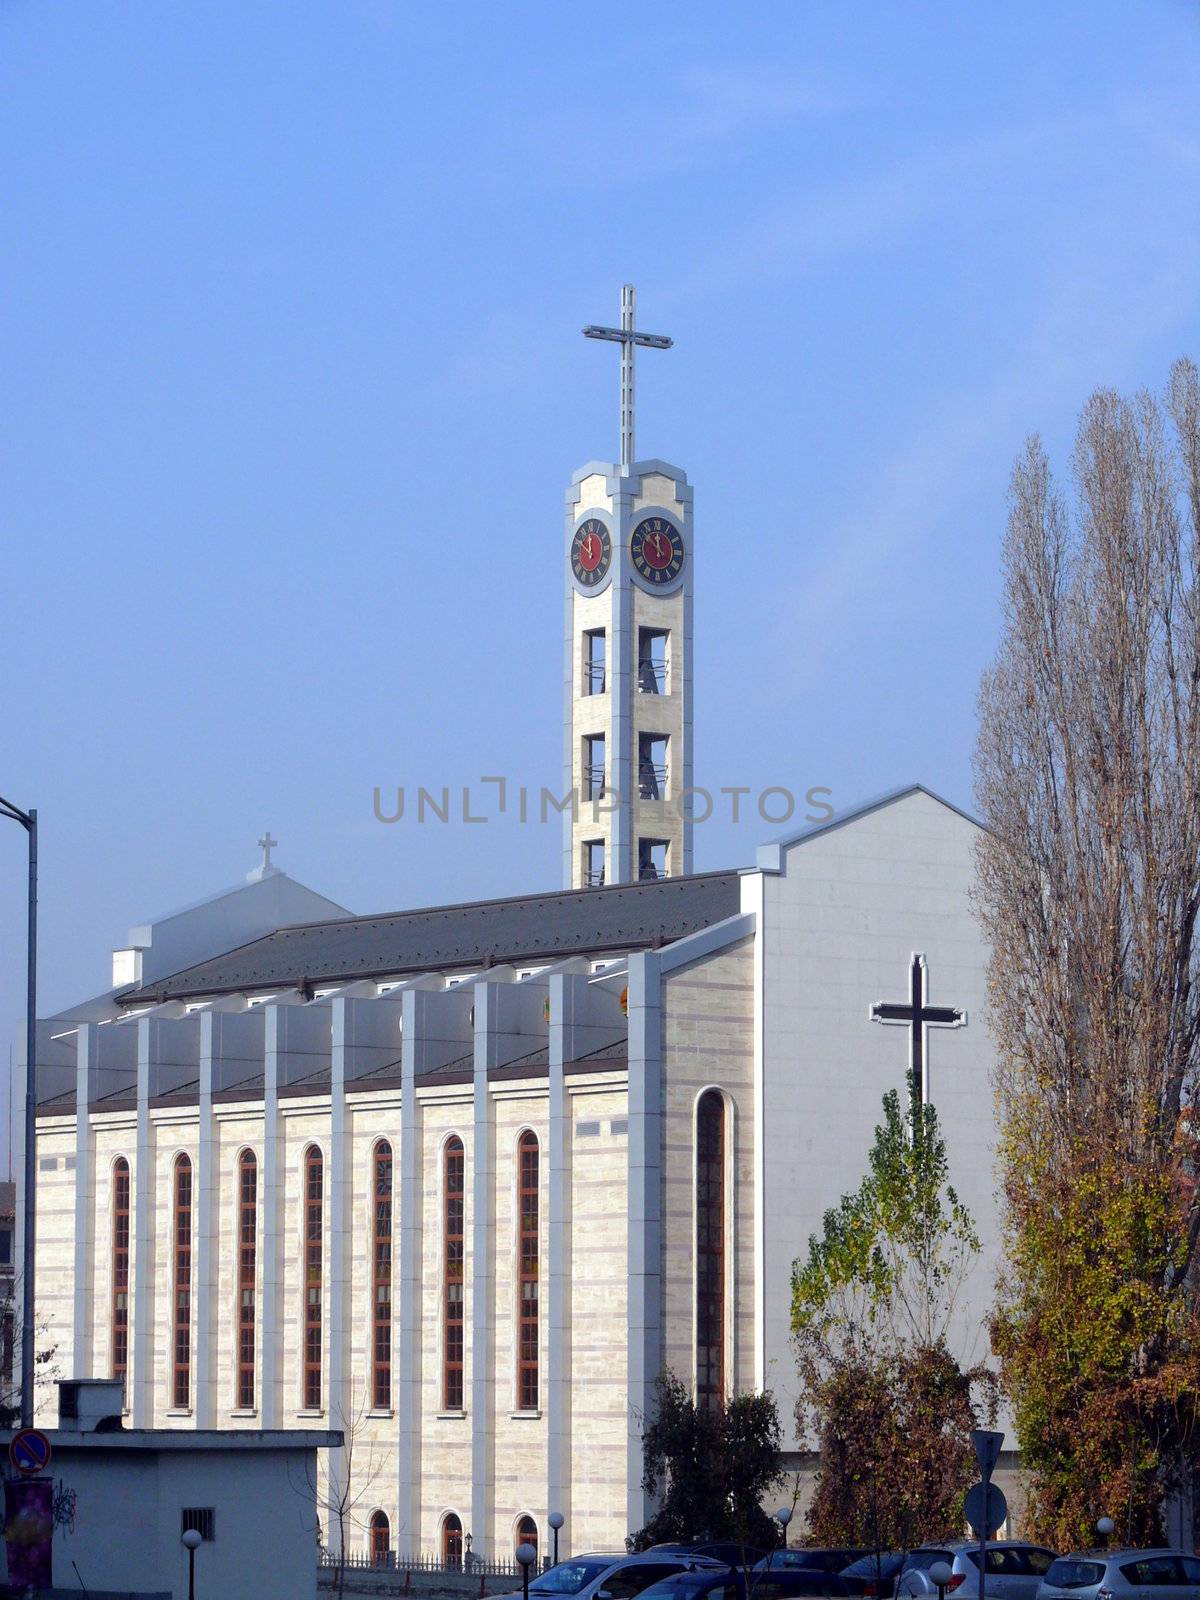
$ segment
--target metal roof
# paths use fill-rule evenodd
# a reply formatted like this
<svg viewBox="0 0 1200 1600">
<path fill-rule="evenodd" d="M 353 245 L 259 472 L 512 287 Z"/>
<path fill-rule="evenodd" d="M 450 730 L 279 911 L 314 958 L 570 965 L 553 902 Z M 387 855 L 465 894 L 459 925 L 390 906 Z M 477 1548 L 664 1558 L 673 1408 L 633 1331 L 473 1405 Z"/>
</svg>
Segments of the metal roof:
<svg viewBox="0 0 1200 1600">
<path fill-rule="evenodd" d="M 166 978 L 116 994 L 117 1004 L 131 1006 L 248 990 L 319 986 L 362 979 L 617 952 L 666 944 L 740 912 L 739 872 L 728 871 L 593 889 L 568 891 L 303 924 L 284 928 Z"/>
</svg>

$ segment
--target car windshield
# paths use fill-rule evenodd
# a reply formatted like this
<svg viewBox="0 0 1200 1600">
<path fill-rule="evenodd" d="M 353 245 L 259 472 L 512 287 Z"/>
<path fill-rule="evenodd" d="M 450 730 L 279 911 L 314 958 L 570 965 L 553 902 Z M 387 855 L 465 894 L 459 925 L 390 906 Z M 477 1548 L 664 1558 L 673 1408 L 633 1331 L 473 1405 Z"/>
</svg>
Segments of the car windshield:
<svg viewBox="0 0 1200 1600">
<path fill-rule="evenodd" d="M 896 1575 L 904 1560 L 904 1554 L 900 1552 L 882 1552 L 877 1555 L 871 1554 L 860 1558 L 844 1568 L 841 1575 L 849 1577 L 890 1577 Z"/>
<path fill-rule="evenodd" d="M 1099 1583 L 1104 1575 L 1104 1563 L 1070 1558 L 1059 1558 L 1052 1563 L 1045 1576 L 1047 1586 L 1069 1589 L 1089 1587 Z"/>
<path fill-rule="evenodd" d="M 682 1600 L 696 1600 L 710 1588 L 722 1590 L 729 1582 L 728 1575 L 715 1574 L 710 1571 L 701 1573 L 680 1573 L 657 1581 L 641 1592 L 639 1600 L 670 1600 L 677 1596 Z"/>
<path fill-rule="evenodd" d="M 529 1584 L 530 1593 L 557 1595 L 575 1595 L 610 1566 L 612 1562 L 594 1561 L 565 1561 L 540 1576 Z"/>
</svg>

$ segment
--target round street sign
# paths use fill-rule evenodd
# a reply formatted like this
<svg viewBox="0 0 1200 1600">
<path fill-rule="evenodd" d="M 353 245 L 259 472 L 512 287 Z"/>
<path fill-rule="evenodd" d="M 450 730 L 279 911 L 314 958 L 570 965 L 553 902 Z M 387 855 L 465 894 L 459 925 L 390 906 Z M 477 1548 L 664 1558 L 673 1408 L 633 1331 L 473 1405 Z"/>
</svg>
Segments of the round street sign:
<svg viewBox="0 0 1200 1600">
<path fill-rule="evenodd" d="M 51 1457 L 51 1443 L 43 1432 L 33 1429 L 23 1429 L 14 1436 L 9 1447 L 9 1459 L 14 1468 L 24 1474 L 33 1475 L 43 1472 L 48 1467 Z"/>
<path fill-rule="evenodd" d="M 1005 1496 L 996 1483 L 979 1481 L 967 1493 L 965 1504 L 965 1513 L 968 1521 L 976 1534 L 982 1537 L 991 1537 L 1001 1527 L 1007 1518 L 1008 1508 Z"/>
</svg>

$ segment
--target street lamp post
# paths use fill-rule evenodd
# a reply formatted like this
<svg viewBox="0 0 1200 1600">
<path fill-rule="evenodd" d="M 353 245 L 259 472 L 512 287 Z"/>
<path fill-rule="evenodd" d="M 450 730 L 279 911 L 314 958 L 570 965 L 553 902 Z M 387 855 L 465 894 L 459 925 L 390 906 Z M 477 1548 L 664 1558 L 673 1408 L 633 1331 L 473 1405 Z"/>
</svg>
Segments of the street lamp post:
<svg viewBox="0 0 1200 1600">
<path fill-rule="evenodd" d="M 1096 1530 L 1102 1542 L 1101 1549 L 1108 1549 L 1110 1540 L 1115 1530 L 1115 1524 L 1113 1518 L 1106 1516 L 1101 1516 L 1096 1523 Z"/>
<path fill-rule="evenodd" d="M 24 1131 L 22 1282 L 21 1422 L 23 1427 L 31 1427 L 33 1419 L 35 1189 L 36 1163 L 36 953 L 38 833 L 36 808 L 26 812 L 0 796 L 0 816 L 7 816 L 25 828 L 29 846 L 27 964 L 26 1073 Z"/>
<path fill-rule="evenodd" d="M 190 1528 L 183 1532 L 181 1540 L 188 1552 L 189 1564 L 188 1589 L 188 1600 L 195 1600 L 194 1572 L 195 1568 L 195 1553 L 202 1541 L 202 1535 L 196 1528 Z"/>
<path fill-rule="evenodd" d="M 529 1573 L 531 1565 L 536 1561 L 537 1551 L 529 1542 L 521 1542 L 516 1551 L 516 1557 L 522 1568 L 522 1584 L 523 1600 L 528 1600 L 529 1590 Z"/>
<path fill-rule="evenodd" d="M 929 1569 L 928 1575 L 938 1592 L 939 1600 L 945 1600 L 946 1590 L 954 1574 L 950 1566 L 946 1561 L 935 1561 Z"/>
<path fill-rule="evenodd" d="M 782 1547 L 787 1548 L 788 1527 L 793 1515 L 792 1507 L 783 1506 L 775 1512 L 774 1519 L 780 1524 L 782 1533 Z"/>
<path fill-rule="evenodd" d="M 550 1512 L 548 1520 L 553 1533 L 553 1565 L 557 1566 L 559 1559 L 559 1531 L 563 1527 L 565 1519 L 562 1513 L 558 1511 Z"/>
</svg>

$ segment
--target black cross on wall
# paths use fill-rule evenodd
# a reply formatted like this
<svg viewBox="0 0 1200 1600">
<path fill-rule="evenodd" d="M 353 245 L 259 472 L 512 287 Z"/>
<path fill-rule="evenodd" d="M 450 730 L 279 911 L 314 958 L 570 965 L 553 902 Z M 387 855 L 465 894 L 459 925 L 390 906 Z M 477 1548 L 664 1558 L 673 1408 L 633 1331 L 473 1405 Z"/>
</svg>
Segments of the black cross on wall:
<svg viewBox="0 0 1200 1600">
<path fill-rule="evenodd" d="M 928 1102 L 927 1061 L 927 1030 L 929 1026 L 950 1027 L 964 1026 L 968 1020 L 966 1011 L 957 1007 L 932 1006 L 927 1004 L 927 969 L 925 957 L 920 953 L 913 953 L 910 970 L 910 999 L 906 1002 L 875 1002 L 870 1009 L 870 1019 L 883 1023 L 904 1025 L 909 1031 L 909 1054 L 913 1099 L 920 1104 Z"/>
</svg>

